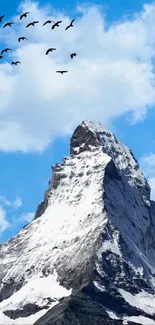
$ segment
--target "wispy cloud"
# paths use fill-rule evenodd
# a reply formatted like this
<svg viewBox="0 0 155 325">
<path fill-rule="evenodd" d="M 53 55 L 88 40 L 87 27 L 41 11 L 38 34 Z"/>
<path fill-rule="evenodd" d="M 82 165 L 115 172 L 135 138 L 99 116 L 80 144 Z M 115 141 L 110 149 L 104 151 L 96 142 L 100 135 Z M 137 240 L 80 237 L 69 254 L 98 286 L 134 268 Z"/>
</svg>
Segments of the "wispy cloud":
<svg viewBox="0 0 155 325">
<path fill-rule="evenodd" d="M 6 218 L 6 212 L 0 205 L 0 235 L 10 227 L 11 227 L 11 225 Z"/>
<path fill-rule="evenodd" d="M 16 198 L 13 202 L 13 204 L 12 204 L 15 209 L 17 209 L 22 206 L 23 202 L 22 204 L 22 199 L 20 197 L 16 197 Z"/>
<path fill-rule="evenodd" d="M 149 153 L 149 154 L 142 157 L 141 156 L 140 163 L 140 164 L 146 177 L 151 188 L 151 197 L 154 201 L 155 199 L 155 153 Z"/>
<path fill-rule="evenodd" d="M 4 196 L 0 196 L 0 202 L 7 206 L 11 206 L 13 204 Z"/>
<path fill-rule="evenodd" d="M 12 201 L 7 199 L 8 198 L 4 195 L 0 195 L 0 201 L 2 205 L 3 203 L 3 205 L 11 208 L 12 210 L 12 208 L 16 210 L 20 207 L 21 207 L 23 203 L 22 204 L 22 200 L 21 198 L 17 196 L 15 200 Z"/>
<path fill-rule="evenodd" d="M 8 214 L 11 214 L 11 216 L 14 212 L 15 211 L 21 207 L 23 203 L 21 198 L 17 196 L 15 200 L 12 201 L 7 199 L 8 198 L 4 195 L 1 195 L 0 198 L 0 235 L 4 232 L 9 228 L 13 226 L 13 217 L 11 218 L 10 216 L 10 222 L 8 219 Z M 26 220 L 26 213 L 25 216 L 25 220 L 23 214 L 21 220 L 20 217 L 18 222 L 28 221 L 28 217 L 30 221 L 31 216 L 32 215 L 28 213 L 27 218 Z"/>
<path fill-rule="evenodd" d="M 29 223 L 33 220 L 35 213 L 33 212 L 30 212 L 26 213 L 24 215 L 24 213 L 19 217 L 17 217 L 13 219 L 14 223 L 18 223 L 25 222 L 25 221 Z"/>
<path fill-rule="evenodd" d="M 125 21 L 113 24 L 107 28 L 106 20 L 98 6 L 87 7 L 78 7 L 78 16 L 75 22 L 74 27 L 65 32 L 65 27 L 73 17 L 69 17 L 50 8 L 39 8 L 38 4 L 31 2 L 26 2 L 20 6 L 19 13 L 26 10 L 31 12 L 30 16 L 20 21 L 18 16 L 13 18 L 16 23 L 13 28 L 0 30 L 0 39 L 13 49 L 8 60 L 18 59 L 22 62 L 20 66 L 14 67 L 7 63 L 1 64 L 0 81 L 0 92 L 1 96 L 0 107 L 0 150 L 9 151 L 21 150 L 25 152 L 32 151 L 43 151 L 55 136 L 70 133 L 76 125 L 84 119 L 95 119 L 106 125 L 114 118 L 127 113 L 131 113 L 132 121 L 136 122 L 144 118 L 148 108 L 155 104 L 155 80 L 152 60 L 155 55 L 155 5 L 145 5 L 142 12 L 133 16 L 132 21 Z M 63 23 L 57 28 L 53 30 L 48 25 L 43 27 L 42 25 L 48 17 L 53 20 L 62 19 Z M 41 22 L 34 27 L 25 28 L 25 25 L 34 19 Z M 45 52 L 48 47 L 56 47 L 56 51 L 46 56 Z M 28 40 L 19 44 L 16 39 L 20 36 L 26 36 Z M 70 71 L 65 75 L 60 75 L 55 72 L 59 69 L 64 69 Z M 68 57 L 71 52 L 77 52 L 78 56 L 72 60 Z"/>
</svg>

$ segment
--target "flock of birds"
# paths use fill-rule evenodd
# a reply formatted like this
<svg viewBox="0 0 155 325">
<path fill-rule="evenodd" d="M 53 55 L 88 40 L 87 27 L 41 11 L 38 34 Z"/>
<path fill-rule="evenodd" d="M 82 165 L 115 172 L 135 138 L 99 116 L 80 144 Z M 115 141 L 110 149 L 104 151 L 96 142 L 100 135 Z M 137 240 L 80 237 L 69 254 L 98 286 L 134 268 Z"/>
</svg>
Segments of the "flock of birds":
<svg viewBox="0 0 155 325">
<path fill-rule="evenodd" d="M 42 26 L 53 23 L 52 28 L 51 26 L 52 31 L 55 27 L 59 27 L 59 25 L 63 22 L 60 20 L 55 22 L 51 20 L 47 20 Z M 3 54 L 6 53 L 11 50 L 10 48 L 6 48 L 2 50 L 0 55 L 0 59 L 3 59 Z M 38 21 L 34 21 L 27 24 L 26 27 L 27 28 L 31 26 L 36 26 L 34 25 L 40 22 Z M 30 12 L 26 12 L 20 15 L 20 20 L 27 17 Z M 11 22 L 8 22 L 3 25 L 3 28 L 10 27 L 15 23 Z M 75 20 L 74 18 L 70 23 L 65 29 L 65 31 L 69 29 L 71 27 L 73 27 L 73 23 Z M 57 49 L 55 48 L 50 48 L 46 51 L 45 55 L 47 55 L 51 52 L 55 51 Z M 29 40 L 24 36 L 18 38 L 18 42 L 24 41 L 25 40 Z M 63 74 L 69 72 L 66 70 L 58 70 L 57 73 Z M 19 61 L 12 61 L 11 63 L 12 65 L 16 65 L 22 63 Z M 73 57 L 77 56 L 77 53 L 71 53 L 70 56 L 71 59 L 73 59 Z M 2 23 L 5 16 L 6 15 L 2 15 L 1 17 L 0 15 L 0 23 Z"/>
</svg>

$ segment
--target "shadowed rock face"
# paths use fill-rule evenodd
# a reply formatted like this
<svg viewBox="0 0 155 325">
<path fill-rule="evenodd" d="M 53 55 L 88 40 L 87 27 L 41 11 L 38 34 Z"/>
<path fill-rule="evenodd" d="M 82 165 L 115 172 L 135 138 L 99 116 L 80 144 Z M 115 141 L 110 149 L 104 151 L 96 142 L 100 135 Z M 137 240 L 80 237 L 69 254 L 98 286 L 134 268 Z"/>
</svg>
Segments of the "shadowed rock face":
<svg viewBox="0 0 155 325">
<path fill-rule="evenodd" d="M 54 307 L 35 323 L 35 325 L 89 325 L 123 325 L 122 320 L 115 320 L 110 318 L 108 314 L 100 303 L 92 295 L 91 289 L 87 288 L 89 294 L 85 294 L 86 289 L 80 293 L 76 295 L 69 298 L 63 299 L 58 305 Z M 136 324 L 138 323 L 130 322 L 127 324 Z M 108 299 L 108 296 L 105 298 Z M 96 295 L 97 297 L 97 292 Z"/>
<path fill-rule="evenodd" d="M 78 154 L 81 152 L 88 150 L 88 151 L 90 150 L 90 146 L 97 147 L 101 146 L 100 145 L 95 133 L 94 135 L 91 130 L 88 128 L 84 128 L 83 125 L 79 125 L 74 132 L 70 142 L 70 153 L 71 155 Z"/>
<path fill-rule="evenodd" d="M 61 164 L 57 164 L 52 167 L 53 174 L 44 197 L 44 201 L 38 206 L 33 222 L 28 225 L 16 236 L 0 247 L 0 263 L 4 265 L 0 270 L 0 301 L 6 302 L 4 306 L 0 303 L 0 318 L 1 312 L 11 320 L 17 320 L 23 317 L 23 323 L 29 323 L 29 316 L 36 316 L 33 323 L 43 325 L 85 325 L 124 324 L 125 317 L 129 318 L 126 324 L 138 324 L 139 316 L 151 321 L 155 319 L 155 288 L 154 284 L 155 268 L 155 203 L 150 200 L 150 188 L 131 151 L 110 132 L 97 123 L 85 121 L 76 128 L 71 139 L 70 146 L 71 157 L 65 157 Z M 71 290 L 71 294 L 63 293 L 60 298 L 56 296 L 55 282 L 50 277 L 55 271 L 57 275 L 57 283 L 64 289 Z M 48 283 L 44 291 L 44 283 L 45 279 L 50 279 Z M 40 312 L 44 312 L 43 317 L 38 316 Z M 48 288 L 53 288 L 49 294 Z M 33 287 L 31 291 L 31 280 Z"/>
<path fill-rule="evenodd" d="M 25 308 L 13 310 L 8 310 L 4 311 L 4 314 L 12 319 L 18 319 L 20 317 L 26 317 L 34 314 L 43 309 L 48 309 L 48 305 L 44 307 L 37 306 L 36 304 L 27 304 L 23 307 Z"/>
</svg>

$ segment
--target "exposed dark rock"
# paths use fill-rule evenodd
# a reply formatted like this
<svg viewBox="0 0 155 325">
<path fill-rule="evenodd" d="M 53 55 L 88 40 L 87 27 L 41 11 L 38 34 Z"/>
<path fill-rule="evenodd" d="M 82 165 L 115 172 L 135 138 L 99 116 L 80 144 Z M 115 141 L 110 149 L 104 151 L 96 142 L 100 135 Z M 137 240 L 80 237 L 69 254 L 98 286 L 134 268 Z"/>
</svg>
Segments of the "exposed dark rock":
<svg viewBox="0 0 155 325">
<path fill-rule="evenodd" d="M 9 298 L 13 293 L 17 291 L 22 287 L 24 282 L 24 278 L 20 279 L 20 281 L 14 281 L 16 280 L 10 277 L 10 279 L 6 282 L 7 283 L 3 282 L 0 292 L 0 302 L 4 300 L 5 299 Z"/>
<path fill-rule="evenodd" d="M 35 304 L 31 304 L 29 303 L 25 305 L 24 306 L 22 309 L 12 310 L 8 310 L 4 311 L 4 314 L 12 319 L 16 319 L 20 317 L 27 317 L 34 314 L 43 309 L 48 309 L 49 307 L 47 306 L 41 307 Z"/>
<path fill-rule="evenodd" d="M 87 295 L 83 290 L 83 292 L 71 297 L 63 299 L 59 304 L 55 306 L 50 310 L 33 325 L 92 325 L 124 325 L 122 320 L 111 319 L 108 314 L 105 310 L 100 302 L 95 301 L 91 295 Z M 138 323 L 131 322 L 129 324 L 135 325 Z"/>
<path fill-rule="evenodd" d="M 85 128 L 81 125 L 79 125 L 75 130 L 71 138 L 70 143 L 70 154 L 74 155 L 78 154 L 83 151 L 90 150 L 90 146 L 98 147 L 99 145 L 98 139 L 97 139 L 96 135 L 95 135 L 87 128 Z M 79 148 L 78 153 L 76 150 L 77 146 Z"/>
<path fill-rule="evenodd" d="M 45 197 L 44 201 L 43 201 L 38 205 L 34 218 L 35 219 L 39 218 L 45 211 L 48 206 L 48 201 L 46 197 Z"/>
</svg>

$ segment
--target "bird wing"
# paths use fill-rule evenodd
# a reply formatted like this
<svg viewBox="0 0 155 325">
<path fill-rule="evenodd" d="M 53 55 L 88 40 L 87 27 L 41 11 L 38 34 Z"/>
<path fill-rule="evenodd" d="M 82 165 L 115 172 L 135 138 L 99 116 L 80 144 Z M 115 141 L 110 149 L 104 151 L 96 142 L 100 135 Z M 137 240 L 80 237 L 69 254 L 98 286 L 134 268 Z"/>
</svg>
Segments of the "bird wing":
<svg viewBox="0 0 155 325">
<path fill-rule="evenodd" d="M 30 23 L 26 25 L 26 28 L 32 25 L 32 23 Z"/>
<path fill-rule="evenodd" d="M 66 30 L 71 26 L 69 25 L 64 29 Z"/>
<path fill-rule="evenodd" d="M 7 23 L 3 25 L 3 29 L 4 28 L 9 24 Z"/>
<path fill-rule="evenodd" d="M 27 12 L 23 13 L 20 17 L 21 20 L 24 16 L 26 19 L 27 14 L 31 13 L 30 12 Z"/>
<path fill-rule="evenodd" d="M 5 15 L 1 15 L 3 16 L 0 16 L 0 20 L 4 18 Z"/>
<path fill-rule="evenodd" d="M 57 24 L 61 23 L 63 21 L 57 21 Z"/>
<path fill-rule="evenodd" d="M 49 49 L 46 51 L 46 55 L 49 53 L 50 49 Z"/>
<path fill-rule="evenodd" d="M 74 18 L 71 22 L 72 25 L 75 20 Z"/>
<path fill-rule="evenodd" d="M 39 23 L 39 21 L 34 21 L 33 24 Z"/>
</svg>

